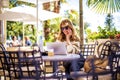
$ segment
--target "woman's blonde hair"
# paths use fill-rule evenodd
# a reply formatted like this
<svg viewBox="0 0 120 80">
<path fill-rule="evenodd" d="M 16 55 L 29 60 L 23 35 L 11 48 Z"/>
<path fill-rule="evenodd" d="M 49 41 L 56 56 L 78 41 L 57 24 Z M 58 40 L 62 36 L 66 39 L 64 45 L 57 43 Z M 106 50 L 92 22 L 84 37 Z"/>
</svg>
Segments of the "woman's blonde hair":
<svg viewBox="0 0 120 80">
<path fill-rule="evenodd" d="M 70 38 L 70 41 L 79 41 L 79 40 L 78 36 L 77 36 L 74 28 L 72 27 L 74 27 L 72 23 L 69 19 L 65 19 L 61 21 L 60 25 L 60 30 L 58 38 L 58 40 L 64 42 L 62 41 L 66 41 L 66 37 L 62 30 L 61 29 L 61 28 L 64 26 L 62 25 L 67 26 L 72 30 L 72 34 Z"/>
</svg>

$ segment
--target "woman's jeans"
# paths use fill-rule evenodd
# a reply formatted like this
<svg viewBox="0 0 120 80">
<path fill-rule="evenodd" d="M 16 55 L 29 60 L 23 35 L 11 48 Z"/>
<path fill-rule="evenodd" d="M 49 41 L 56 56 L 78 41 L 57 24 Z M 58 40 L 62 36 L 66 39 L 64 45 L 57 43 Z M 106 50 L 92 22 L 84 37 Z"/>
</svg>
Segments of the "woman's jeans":
<svg viewBox="0 0 120 80">
<path fill-rule="evenodd" d="M 78 71 L 84 66 L 84 62 L 85 60 L 82 54 L 78 54 L 80 55 L 80 59 L 75 60 L 71 61 L 64 62 L 63 65 L 64 66 L 66 75 L 68 75 L 69 76 L 71 71 Z"/>
</svg>

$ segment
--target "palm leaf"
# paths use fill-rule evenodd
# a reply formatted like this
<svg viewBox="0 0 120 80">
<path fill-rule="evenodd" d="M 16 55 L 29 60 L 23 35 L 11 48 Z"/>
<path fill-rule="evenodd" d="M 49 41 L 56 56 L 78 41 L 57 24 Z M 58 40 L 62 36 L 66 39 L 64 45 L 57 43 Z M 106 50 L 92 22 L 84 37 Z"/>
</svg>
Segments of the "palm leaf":
<svg viewBox="0 0 120 80">
<path fill-rule="evenodd" d="M 120 7 L 119 3 L 120 5 L 120 0 L 87 0 L 87 3 L 88 7 L 91 7 L 89 8 L 97 13 L 102 14 L 107 14 L 105 13 L 109 14 L 107 13 L 112 13 L 120 11 Z"/>
</svg>

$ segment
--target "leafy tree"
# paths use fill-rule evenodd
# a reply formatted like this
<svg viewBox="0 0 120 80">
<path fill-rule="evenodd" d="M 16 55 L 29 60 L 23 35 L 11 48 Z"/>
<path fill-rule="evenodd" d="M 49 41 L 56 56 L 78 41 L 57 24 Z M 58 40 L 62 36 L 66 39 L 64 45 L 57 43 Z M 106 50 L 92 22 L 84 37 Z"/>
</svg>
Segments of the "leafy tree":
<svg viewBox="0 0 120 80">
<path fill-rule="evenodd" d="M 10 37 L 10 36 L 14 36 L 14 35 L 22 37 L 20 38 L 23 39 L 23 26 L 25 26 L 25 30 L 24 28 L 25 32 L 24 31 L 25 35 L 25 36 L 29 36 L 33 43 L 37 42 L 36 41 L 36 36 L 37 38 L 36 33 L 36 28 L 32 25 L 33 26 L 29 25 L 23 25 L 23 23 L 21 22 L 7 21 L 7 39 L 11 38 Z M 9 3 L 9 8 L 10 8 L 22 5 L 26 5 L 30 6 L 35 7 L 35 4 L 25 2 L 16 0 L 9 0 L 10 4 Z"/>
<path fill-rule="evenodd" d="M 23 25 L 22 27 L 23 24 L 20 22 L 8 21 L 7 22 L 7 39 L 9 39 L 9 36 L 22 36 L 23 34 L 21 33 L 23 33 L 22 29 Z"/>
<path fill-rule="evenodd" d="M 90 25 L 90 24 L 86 22 L 85 21 L 84 26 L 85 34 L 87 29 Z"/>
<path fill-rule="evenodd" d="M 32 42 L 35 43 L 37 39 L 36 40 L 37 35 L 36 37 L 36 32 L 37 30 L 35 26 L 31 25 L 23 25 L 24 24 L 21 22 L 7 21 L 7 39 L 10 39 L 11 36 L 16 36 L 21 38 L 22 41 L 23 37 L 23 26 L 24 26 L 24 34 L 25 32 L 24 36 L 29 36 Z"/>
<path fill-rule="evenodd" d="M 32 42 L 32 43 L 36 43 L 37 41 L 37 34 L 36 36 L 37 28 L 33 25 L 24 25 L 24 31 L 25 35 L 24 33 L 25 36 L 29 36 Z"/>
<path fill-rule="evenodd" d="M 57 40 L 56 39 L 56 35 L 58 35 L 60 20 L 61 22 L 61 18 L 55 18 L 55 19 L 43 21 L 45 22 L 43 22 L 44 26 L 43 24 L 44 28 L 44 32 L 45 34 L 44 33 L 45 41 L 45 42 L 48 41 L 46 42 L 50 41 L 48 42 L 53 41 Z M 71 10 L 67 12 L 69 13 L 67 14 L 69 19 L 72 21 L 76 28 L 77 25 L 78 27 L 79 22 L 78 18 L 79 19 L 78 15 L 79 16 L 78 12 L 74 10 Z M 24 5 L 34 6 L 36 5 L 32 4 L 20 1 L 14 0 L 10 0 L 10 8 L 21 5 L 25 4 Z M 32 34 L 32 37 L 29 37 L 36 41 L 35 38 L 36 40 L 35 36 L 36 37 L 35 33 L 33 34 L 31 33 L 35 31 L 33 30 L 34 31 L 29 30 L 29 25 L 26 25 L 25 28 L 25 33 L 24 31 L 25 35 L 27 35 L 31 36 Z M 65 3 L 66 3 L 66 0 L 60 0 L 61 2 L 62 4 L 62 2 Z M 14 34 L 14 32 L 12 31 L 10 32 Z M 16 29 L 15 27 L 14 31 Z M 22 31 L 22 28 L 21 29 Z"/>
<path fill-rule="evenodd" d="M 64 17 L 70 19 L 73 23 L 74 26 L 76 30 L 78 35 L 79 35 L 80 32 L 79 27 L 79 16 L 78 11 L 71 9 L 72 10 L 67 10 L 65 13 Z"/>
<path fill-rule="evenodd" d="M 22 5 L 24 5 L 22 4 L 35 7 L 35 4 L 31 3 L 23 2 L 24 1 L 13 0 L 9 0 L 9 4 L 10 2 L 9 7 L 10 8 Z"/>
<path fill-rule="evenodd" d="M 56 18 L 54 19 L 45 21 L 44 24 L 44 32 L 45 42 L 52 42 L 56 40 L 56 36 L 58 35 L 59 31 L 59 26 L 61 19 L 62 18 Z"/>
<path fill-rule="evenodd" d="M 98 36 L 97 36 L 93 39 L 104 38 L 114 38 L 115 34 L 119 32 L 116 30 L 112 21 L 113 20 L 113 16 L 111 14 L 120 10 L 120 6 L 119 3 L 120 5 L 120 0 L 87 0 L 86 2 L 88 6 L 89 7 L 94 11 L 97 13 L 101 14 L 105 14 L 103 13 L 107 14 L 106 20 L 105 24 L 107 25 L 103 28 L 102 29 L 99 25 L 98 28 Z M 93 35 L 88 35 L 91 36 L 95 36 Z"/>
<path fill-rule="evenodd" d="M 108 14 L 106 18 L 105 25 L 106 23 L 106 28 L 109 32 L 110 31 L 113 29 L 114 25 L 113 20 L 113 16 L 110 14 Z"/>
<path fill-rule="evenodd" d="M 117 31 L 116 28 L 111 29 L 111 31 L 108 31 L 105 26 L 103 29 L 101 26 L 98 26 L 98 32 L 93 32 L 89 29 L 86 29 L 87 36 L 87 40 L 88 38 L 90 42 L 90 40 L 103 39 L 108 39 L 108 38 L 112 39 L 116 38 L 116 35 L 119 34 L 120 31 Z"/>
</svg>

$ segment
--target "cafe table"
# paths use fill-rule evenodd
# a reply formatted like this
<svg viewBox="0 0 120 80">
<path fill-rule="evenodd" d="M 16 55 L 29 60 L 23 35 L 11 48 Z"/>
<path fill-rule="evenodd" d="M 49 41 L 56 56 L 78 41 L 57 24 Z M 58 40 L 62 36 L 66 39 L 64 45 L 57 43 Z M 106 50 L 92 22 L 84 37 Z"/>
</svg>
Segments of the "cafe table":
<svg viewBox="0 0 120 80">
<path fill-rule="evenodd" d="M 53 72 L 55 72 L 58 68 L 58 67 L 57 63 L 61 61 L 63 62 L 70 61 L 74 64 L 72 65 L 76 65 L 76 63 L 74 61 L 79 59 L 81 57 L 77 54 L 68 54 L 64 55 L 58 55 L 46 56 L 42 56 L 43 61 L 46 62 L 44 61 L 49 61 L 54 63 L 53 66 Z M 9 47 L 5 50 L 8 50 L 6 51 L 10 53 L 15 52 L 19 52 L 17 51 L 24 52 L 30 52 L 34 49 L 30 47 Z M 35 56 L 39 56 L 40 54 L 41 53 L 37 53 L 36 55 L 35 53 Z M 30 58 L 30 55 L 29 56 Z"/>
<path fill-rule="evenodd" d="M 23 46 L 21 47 L 7 47 L 6 50 L 10 55 L 10 52 L 13 56 L 17 56 L 13 53 L 19 53 L 20 57 L 21 55 L 22 57 L 25 52 L 27 57 L 28 56 L 32 54 L 33 50 L 33 48 L 28 46 L 29 47 Z"/>
<path fill-rule="evenodd" d="M 77 65 L 76 64 L 74 61 L 79 59 L 81 57 L 77 54 L 68 54 L 66 55 L 60 55 L 46 56 L 42 56 L 43 61 L 48 61 L 53 62 L 53 72 L 56 72 L 58 68 L 58 64 L 57 63 L 62 61 L 63 62 L 70 61 L 74 64 L 72 65 Z M 74 66 L 74 70 L 76 67 Z"/>
<path fill-rule="evenodd" d="M 6 51 L 11 52 L 24 51 L 25 52 L 34 50 L 30 47 L 23 46 L 21 47 L 8 47 L 7 46 Z"/>
</svg>

